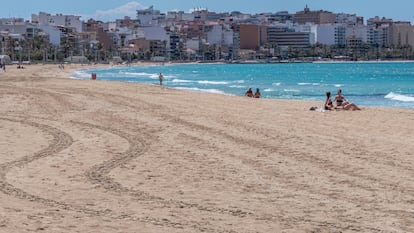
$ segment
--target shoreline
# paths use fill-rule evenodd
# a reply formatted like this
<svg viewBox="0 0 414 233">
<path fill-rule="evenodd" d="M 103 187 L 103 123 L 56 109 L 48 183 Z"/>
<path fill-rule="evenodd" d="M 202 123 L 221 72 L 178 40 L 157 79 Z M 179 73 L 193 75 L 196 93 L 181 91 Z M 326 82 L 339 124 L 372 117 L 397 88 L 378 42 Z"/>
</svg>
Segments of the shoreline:
<svg viewBox="0 0 414 233">
<path fill-rule="evenodd" d="M 171 88 L 192 92 L 207 93 L 212 93 L 233 96 L 244 96 L 242 93 L 236 94 L 233 92 L 226 92 L 225 90 L 218 88 L 217 89 L 213 87 L 208 89 L 204 89 L 200 87 L 195 86 L 191 87 L 177 87 L 171 86 Z M 118 67 L 149 66 L 156 66 L 158 67 L 180 65 L 217 65 L 218 63 L 189 63 L 185 64 L 181 63 L 170 63 L 166 64 L 156 63 L 136 63 L 138 64 L 124 65 L 112 65 L 100 67 L 101 68 L 106 69 L 110 69 L 114 67 Z M 356 104 L 365 108 L 368 107 L 393 108 L 414 109 L 411 105 L 403 103 L 409 100 L 401 100 L 399 106 L 395 106 L 391 103 L 380 104 L 370 103 L 360 103 L 356 100 Z M 321 100 L 319 101 L 312 99 L 306 99 L 306 97 L 298 98 L 285 98 L 277 96 L 265 97 L 267 96 L 262 97 L 265 99 L 286 100 L 291 100 L 306 101 L 315 102 L 316 105 L 322 105 L 325 97 L 323 92 L 320 96 Z M 385 100 L 394 97 L 387 97 L 396 95 L 399 96 L 394 98 L 413 98 L 408 95 L 402 95 L 391 91 L 383 96 Z M 78 76 L 86 76 L 88 69 L 95 69 L 99 67 L 94 67 L 82 69 L 76 71 L 81 71 L 83 75 L 80 72 Z M 124 81 L 131 83 L 141 83 L 153 85 L 157 85 L 155 81 L 151 82 L 141 81 Z M 330 64 L 353 63 L 365 63 L 363 62 L 323 62 L 320 64 Z M 79 77 L 73 77 L 80 80 L 89 79 L 89 73 L 87 78 Z M 391 63 L 389 62 L 377 62 L 380 63 Z M 106 80 L 109 81 L 118 81 L 116 80 Z M 371 62 L 366 63 L 371 65 Z M 226 65 L 227 64 L 221 63 L 220 64 Z"/>
</svg>

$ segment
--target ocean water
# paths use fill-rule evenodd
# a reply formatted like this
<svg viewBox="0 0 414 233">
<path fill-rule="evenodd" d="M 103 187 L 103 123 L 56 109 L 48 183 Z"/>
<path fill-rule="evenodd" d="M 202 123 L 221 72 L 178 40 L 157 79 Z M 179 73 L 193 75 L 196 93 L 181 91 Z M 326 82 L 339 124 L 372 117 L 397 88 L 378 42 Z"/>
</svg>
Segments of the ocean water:
<svg viewBox="0 0 414 233">
<path fill-rule="evenodd" d="M 96 73 L 99 80 L 107 80 L 129 82 L 139 82 L 157 85 L 159 72 L 164 74 L 164 86 L 191 91 L 207 92 L 243 96 L 248 87 L 254 89 L 259 88 L 263 98 L 313 100 L 324 102 L 326 91 L 330 91 L 334 97 L 338 89 L 342 89 L 343 95 L 349 100 L 360 106 L 373 106 L 414 108 L 414 62 L 358 62 L 352 63 L 344 62 L 342 63 L 288 63 L 266 64 L 195 64 L 136 66 L 115 67 L 98 69 L 81 70 L 74 73 L 73 78 L 90 79 L 92 73 Z"/>
</svg>

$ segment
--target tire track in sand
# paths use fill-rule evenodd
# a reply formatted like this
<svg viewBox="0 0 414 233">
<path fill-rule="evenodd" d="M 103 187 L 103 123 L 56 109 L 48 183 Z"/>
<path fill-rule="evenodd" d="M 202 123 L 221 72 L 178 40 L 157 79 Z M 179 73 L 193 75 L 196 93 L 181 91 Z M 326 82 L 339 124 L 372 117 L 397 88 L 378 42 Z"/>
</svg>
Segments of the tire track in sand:
<svg viewBox="0 0 414 233">
<path fill-rule="evenodd" d="M 141 99 L 133 98 L 117 94 L 110 94 L 102 92 L 87 90 L 72 90 L 69 94 L 87 94 L 88 96 L 103 99 L 118 106 L 128 107 L 136 111 L 150 110 L 147 113 L 155 115 L 164 121 L 168 121 L 175 124 L 178 124 L 198 130 L 211 133 L 213 135 L 220 135 L 229 140 L 238 143 L 255 147 L 261 147 L 265 150 L 271 153 L 278 152 L 280 156 L 287 158 L 291 158 L 306 164 L 311 164 L 315 167 L 319 167 L 335 174 L 346 175 L 353 179 L 343 179 L 339 180 L 341 184 L 348 185 L 351 187 L 369 191 L 373 191 L 361 181 L 368 181 L 384 188 L 390 191 L 406 191 L 386 181 L 380 180 L 375 177 L 366 175 L 362 175 L 358 172 L 352 169 L 336 163 L 328 158 L 321 158 L 313 155 L 303 156 L 300 150 L 290 147 L 286 142 L 293 140 L 299 140 L 301 139 L 281 132 L 276 136 L 268 137 L 281 143 L 278 146 L 257 140 L 247 140 L 243 138 L 221 130 L 216 128 L 193 122 L 179 116 L 168 113 L 168 106 L 153 103 Z M 154 196 L 150 196 L 146 193 L 125 188 L 121 184 L 117 184 L 110 181 L 108 189 L 113 191 L 124 192 L 143 198 L 159 198 Z M 340 199 L 346 194 L 331 196 L 330 193 L 321 193 L 329 198 Z M 96 174 L 105 175 L 111 167 L 107 166 L 106 171 L 102 170 Z M 302 187 L 311 193 L 315 192 L 310 186 Z M 249 130 L 247 126 L 239 125 L 234 125 L 245 130 Z M 391 164 L 374 161 L 376 164 L 389 166 Z M 347 229 L 348 226 L 343 226 L 335 225 L 337 229 Z M 181 201 L 173 200 L 174 206 Z M 67 90 L 59 90 L 59 92 L 67 93 Z M 366 230 L 377 230 L 365 227 Z M 402 169 L 411 170 L 404 166 Z M 361 154 L 369 151 L 360 151 Z M 256 167 L 260 172 L 262 168 Z M 272 175 L 266 171 L 265 171 L 265 174 Z M 327 225 L 325 222 L 320 225 Z M 320 191 L 316 190 L 316 194 Z M 409 216 L 409 212 L 405 213 Z M 357 203 L 362 201 L 360 199 Z"/>
<path fill-rule="evenodd" d="M 111 191 L 121 193 L 125 193 L 136 198 L 140 201 L 156 201 L 160 202 L 164 205 L 172 206 L 180 209 L 187 208 L 193 208 L 200 211 L 211 212 L 230 215 L 242 218 L 252 214 L 248 212 L 237 209 L 230 209 L 204 206 L 196 203 L 188 203 L 188 202 L 170 199 L 168 200 L 161 197 L 155 196 L 143 191 L 131 189 L 123 186 L 108 176 L 109 172 L 118 167 L 129 162 L 131 160 L 137 158 L 147 151 L 148 147 L 145 142 L 145 139 L 137 136 L 133 136 L 118 130 L 82 122 L 71 122 L 73 123 L 83 125 L 87 127 L 98 129 L 114 134 L 128 141 L 130 145 L 129 149 L 120 156 L 115 157 L 100 164 L 96 165 L 86 172 L 86 175 L 92 183 L 101 185 L 104 188 Z"/>
<path fill-rule="evenodd" d="M 169 114 L 160 109 L 166 109 L 158 104 L 153 104 L 140 100 L 139 103 L 141 111 L 144 108 L 152 109 L 153 111 L 147 111 L 147 113 L 155 114 L 157 117 L 161 117 L 165 121 L 169 121 L 175 124 L 179 124 L 187 127 L 216 135 L 220 135 L 229 140 L 237 143 L 254 147 L 259 147 L 269 151 L 270 152 L 278 151 L 282 157 L 290 158 L 294 158 L 304 163 L 309 163 L 322 169 L 326 169 L 334 173 L 340 171 L 349 177 L 363 179 L 379 184 L 389 190 L 406 191 L 399 187 L 367 175 L 362 175 L 348 168 L 336 164 L 328 159 L 324 159 L 314 156 L 303 157 L 300 150 L 291 148 L 285 141 L 291 139 L 283 134 L 277 136 L 282 145 L 276 146 L 258 140 L 248 139 L 230 134 L 222 130 L 199 124 L 186 120 L 176 115 Z M 110 101 L 116 104 L 121 104 L 134 109 L 138 107 L 135 103 L 137 101 L 132 98 L 117 95 L 113 95 Z M 354 180 L 344 179 L 339 182 L 360 189 L 370 191 L 370 188 L 364 185 L 356 179 Z M 346 230 L 350 227 L 354 227 L 350 225 L 334 223 L 320 222 L 312 220 L 306 219 L 303 221 L 312 221 L 322 226 L 330 225 L 333 228 Z M 344 194 L 330 195 L 330 193 L 323 192 L 322 195 L 339 200 L 347 196 Z M 309 186 L 301 186 L 311 193 L 321 194 L 319 190 L 315 190 Z M 367 226 L 362 226 L 358 228 L 370 231 L 377 231 L 378 229 Z M 357 203 L 363 203 L 360 199 L 351 199 Z M 267 171 L 264 171 L 266 175 L 272 175 L 274 174 Z M 410 216 L 411 212 L 406 212 L 405 215 Z M 281 148 L 283 148 L 285 152 L 282 153 Z M 256 167 L 256 169 L 262 170 L 260 167 Z M 124 99 L 130 100 L 125 102 Z M 251 216 L 255 216 L 254 212 Z M 145 107 L 141 105 L 148 105 Z M 380 212 L 382 211 L 376 210 L 374 210 Z M 100 95 L 100 93 L 95 94 Z M 244 128 L 242 124 L 240 125 Z"/>
<path fill-rule="evenodd" d="M 322 159 L 314 156 L 304 159 L 299 150 L 296 150 L 284 144 L 285 139 L 285 135 L 278 135 L 279 138 L 282 138 L 281 145 L 277 146 L 268 144 L 257 140 L 247 139 L 227 133 L 220 129 L 216 129 L 208 126 L 189 121 L 176 115 L 172 115 L 162 110 L 166 107 L 159 104 L 150 103 L 140 99 L 136 105 L 137 100 L 133 98 L 117 95 L 109 94 L 110 98 L 108 101 L 114 104 L 141 110 L 148 109 L 147 113 L 153 114 L 162 119 L 173 123 L 188 127 L 194 130 L 198 130 L 216 135 L 220 135 L 229 140 L 238 143 L 255 147 L 259 146 L 270 152 L 279 151 L 281 147 L 288 151 L 280 154 L 282 157 L 295 158 L 303 162 L 312 164 L 319 168 L 321 164 L 330 165 L 323 167 L 335 173 L 339 171 L 337 168 L 347 175 L 353 177 L 365 178 L 366 179 L 383 185 L 383 182 L 372 177 L 368 176 L 363 176 L 341 166 L 341 167 L 326 159 Z M 109 190 L 128 193 L 128 194 L 142 199 L 139 200 L 156 200 L 161 201 L 166 204 L 172 204 L 175 206 L 183 202 L 176 200 L 166 200 L 143 192 L 132 190 L 124 187 L 120 184 L 111 181 L 106 183 L 104 182 Z M 333 228 L 345 230 L 352 226 L 344 224 L 321 222 L 314 221 L 314 220 L 305 219 L 302 221 L 312 221 L 322 226 L 330 226 Z M 244 212 L 258 219 L 268 220 L 270 218 L 277 217 L 280 219 L 284 219 L 284 217 L 278 216 L 256 216 L 254 213 Z M 213 211 L 211 208 L 204 209 L 205 207 L 195 204 L 186 203 L 185 207 L 192 208 L 197 208 L 201 210 Z M 366 190 L 370 188 L 360 184 L 356 184 L 348 180 L 345 182 L 352 186 Z M 97 97 L 105 96 L 108 97 L 108 94 L 96 92 L 88 92 L 88 94 Z M 104 177 L 105 177 L 104 173 L 108 173 L 113 167 L 107 166 L 107 169 L 95 168 L 98 170 L 107 170 L 103 173 L 99 173 Z M 362 226 L 363 229 L 371 231 L 376 231 L 377 229 L 366 226 Z M 310 193 L 318 192 L 318 190 L 313 190 L 310 186 L 305 187 Z M 331 198 L 339 199 L 339 197 L 323 193 L 322 195 L 326 195 Z M 124 138 L 130 142 L 132 139 Z M 265 174 L 270 175 L 267 171 L 265 171 Z"/>
<path fill-rule="evenodd" d="M 23 190 L 18 188 L 7 182 L 6 175 L 11 169 L 24 166 L 34 161 L 54 155 L 70 147 L 73 143 L 73 138 L 68 134 L 54 127 L 25 120 L 14 119 L 1 117 L 0 120 L 13 122 L 37 128 L 53 137 L 48 147 L 42 150 L 37 152 L 33 155 L 29 155 L 7 163 L 0 164 L 0 191 L 7 195 L 20 199 L 36 202 L 48 206 L 68 211 L 73 211 L 88 215 L 100 217 L 109 217 L 116 220 L 137 221 L 157 226 L 180 229 L 190 228 L 202 232 L 224 232 L 233 233 L 234 231 L 223 229 L 215 229 L 204 226 L 200 223 L 188 222 L 183 220 L 180 222 L 174 222 L 164 218 L 144 217 L 139 217 L 133 216 L 123 213 L 116 213 L 109 208 L 100 210 L 78 206 L 63 202 L 45 198 L 31 194 Z M 88 174 L 101 184 L 110 185 L 105 187 L 115 191 L 116 183 L 110 181 L 110 178 L 103 177 L 101 173 L 109 172 L 113 168 L 134 157 L 136 153 L 128 153 L 126 157 L 119 159 L 113 159 L 103 163 L 105 165 L 98 165 Z M 134 143 L 130 150 L 142 151 L 146 151 L 143 149 L 139 149 L 138 146 L 146 146 L 142 143 Z M 102 127 L 89 125 L 102 130 Z"/>
<path fill-rule="evenodd" d="M 28 193 L 22 190 L 15 187 L 6 181 L 6 175 L 8 171 L 16 167 L 21 167 L 34 161 L 43 158 L 53 155 L 62 151 L 71 146 L 73 142 L 73 138 L 66 133 L 55 128 L 49 126 L 23 120 L 19 120 L 6 118 L 1 117 L 0 120 L 13 122 L 22 124 L 37 128 L 46 133 L 52 136 L 53 138 L 48 147 L 42 150 L 37 152 L 33 155 L 29 155 L 10 162 L 0 164 L 0 191 L 8 195 L 16 197 L 16 198 L 25 199 L 38 202 L 52 206 L 59 207 L 63 209 L 68 209 L 68 205 L 55 201 L 47 199 L 42 198 Z"/>
</svg>

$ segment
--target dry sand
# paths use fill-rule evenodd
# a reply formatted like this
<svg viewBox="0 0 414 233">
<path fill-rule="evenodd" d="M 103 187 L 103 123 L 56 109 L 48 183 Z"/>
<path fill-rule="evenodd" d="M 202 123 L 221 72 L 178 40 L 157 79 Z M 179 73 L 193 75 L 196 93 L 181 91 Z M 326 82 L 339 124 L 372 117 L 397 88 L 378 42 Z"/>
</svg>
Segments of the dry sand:
<svg viewBox="0 0 414 233">
<path fill-rule="evenodd" d="M 45 232 L 169 232 L 265 232 L 414 232 L 414 109 L 365 108 L 361 111 L 349 112 L 312 112 L 307 109 L 316 103 L 301 101 L 290 101 L 250 98 L 186 92 L 152 85 L 65 79 L 72 71 L 83 67 L 70 65 L 63 71 L 56 65 L 32 65 L 21 71 L 9 65 L 6 73 L 0 73 L 0 233 Z"/>
</svg>

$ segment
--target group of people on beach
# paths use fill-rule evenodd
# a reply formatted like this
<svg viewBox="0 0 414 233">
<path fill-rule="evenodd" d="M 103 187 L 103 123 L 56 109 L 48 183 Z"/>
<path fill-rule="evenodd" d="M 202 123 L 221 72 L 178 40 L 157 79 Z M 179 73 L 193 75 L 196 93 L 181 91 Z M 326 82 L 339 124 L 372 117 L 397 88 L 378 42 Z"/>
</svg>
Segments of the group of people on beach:
<svg viewBox="0 0 414 233">
<path fill-rule="evenodd" d="M 324 105 L 323 110 L 353 110 L 361 110 L 358 106 L 353 103 L 349 102 L 342 94 L 342 90 L 340 89 L 339 89 L 333 101 L 331 99 L 331 92 L 326 92 L 326 99 Z M 311 110 L 316 110 L 316 108 L 314 109 L 312 109 L 313 107 L 311 109 Z"/>
<path fill-rule="evenodd" d="M 342 94 L 342 91 L 343 90 L 339 89 L 333 101 L 332 102 L 331 96 L 331 92 L 326 92 L 326 99 L 324 103 L 323 109 L 319 109 L 318 107 L 312 107 L 309 109 L 313 111 L 318 110 L 353 110 L 351 111 L 357 110 L 361 110 L 358 106 L 353 103 L 349 102 Z M 245 93 L 245 96 L 252 98 L 261 98 L 260 88 L 256 88 L 256 92 L 252 93 L 254 92 L 250 86 Z M 162 73 L 159 73 L 159 85 L 162 86 L 164 77 Z"/>
<path fill-rule="evenodd" d="M 249 87 L 245 94 L 245 96 L 253 98 L 260 98 L 261 96 L 261 94 L 259 88 L 256 88 L 256 92 L 254 93 L 253 94 L 252 88 Z"/>
</svg>

